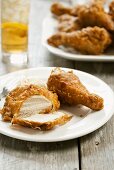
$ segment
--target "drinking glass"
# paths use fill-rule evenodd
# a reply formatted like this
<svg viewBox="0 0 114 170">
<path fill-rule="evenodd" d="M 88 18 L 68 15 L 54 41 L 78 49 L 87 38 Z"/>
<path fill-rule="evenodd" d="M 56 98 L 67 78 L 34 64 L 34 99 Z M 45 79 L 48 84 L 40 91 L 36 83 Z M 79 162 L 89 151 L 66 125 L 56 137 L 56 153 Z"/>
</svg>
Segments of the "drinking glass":
<svg viewBox="0 0 114 170">
<path fill-rule="evenodd" d="M 5 63 L 9 63 L 15 65 L 26 65 L 28 62 L 28 28 L 29 18 L 30 4 L 30 0 L 1 0 L 1 42 L 2 54 L 2 58 Z"/>
</svg>

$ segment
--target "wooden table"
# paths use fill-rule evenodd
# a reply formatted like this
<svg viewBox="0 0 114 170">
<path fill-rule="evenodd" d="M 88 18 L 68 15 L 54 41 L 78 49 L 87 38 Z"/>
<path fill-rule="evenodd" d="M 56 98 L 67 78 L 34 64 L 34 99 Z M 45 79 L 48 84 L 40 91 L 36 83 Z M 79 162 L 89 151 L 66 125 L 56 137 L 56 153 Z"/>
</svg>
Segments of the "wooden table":
<svg viewBox="0 0 114 170">
<path fill-rule="evenodd" d="M 76 139 L 64 142 L 50 143 L 41 143 L 27 142 L 19 140 L 14 139 L 0 134 L 0 170 L 61 170 L 114 170 L 114 116 L 105 125 L 98 130 L 86 136 Z M 76 69 L 84 71 L 92 74 L 100 78 L 106 82 L 114 91 L 114 63 L 106 63 L 78 62 L 67 60 L 54 56 L 50 53 L 42 46 L 41 41 L 42 26 L 42 22 L 44 18 L 48 12 L 52 0 L 32 0 L 31 3 L 30 26 L 30 41 L 29 46 L 30 62 L 29 67 L 52 66 L 56 66 L 67 67 Z M 0 75 L 16 70 L 15 68 L 8 67 L 1 62 L 0 63 Z M 69 1 L 69 3 L 73 1 Z"/>
</svg>

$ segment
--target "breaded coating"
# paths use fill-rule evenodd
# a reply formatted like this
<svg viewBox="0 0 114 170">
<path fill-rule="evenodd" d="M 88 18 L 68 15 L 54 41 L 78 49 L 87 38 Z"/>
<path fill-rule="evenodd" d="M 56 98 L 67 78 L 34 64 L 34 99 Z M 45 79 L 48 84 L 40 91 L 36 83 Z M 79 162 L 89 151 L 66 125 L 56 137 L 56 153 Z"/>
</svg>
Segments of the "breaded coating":
<svg viewBox="0 0 114 170">
<path fill-rule="evenodd" d="M 78 30 L 80 30 L 82 28 L 80 23 L 77 17 L 76 17 L 66 14 L 63 15 L 58 18 L 59 23 L 58 26 L 58 31 L 63 32 L 72 32 Z"/>
<path fill-rule="evenodd" d="M 106 1 L 107 0 L 90 0 L 88 1 L 86 2 L 88 3 L 81 5 L 79 4 L 73 7 L 72 10 L 72 15 L 74 16 L 78 16 L 78 10 L 80 10 L 80 8 L 85 7 L 90 7 L 96 5 L 94 6 L 99 6 L 99 8 L 101 8 L 104 12 L 104 9 L 103 8 Z"/>
<path fill-rule="evenodd" d="M 113 31 L 114 29 L 114 23 L 111 16 L 105 12 L 103 7 L 102 7 L 101 3 L 94 3 L 88 6 L 86 5 L 84 5 L 77 7 L 77 15 L 79 18 L 80 22 L 84 28 L 85 27 L 92 26 L 92 27 L 95 26 L 103 27 L 107 29 L 108 30 Z"/>
<path fill-rule="evenodd" d="M 109 35 L 108 31 L 103 28 L 95 27 L 88 27 L 81 30 L 82 31 L 77 31 L 69 33 L 58 33 L 54 35 L 53 35 L 47 40 L 49 45 L 56 47 L 58 47 L 62 45 L 64 46 L 71 47 L 82 53 L 87 54 L 93 54 L 95 55 L 103 53 L 106 48 L 110 45 L 112 41 L 111 40 L 110 33 Z"/>
<path fill-rule="evenodd" d="M 114 1 L 112 1 L 109 5 L 109 13 L 112 17 L 113 21 L 114 19 Z"/>
<path fill-rule="evenodd" d="M 81 104 L 90 108 L 93 110 L 99 110 L 103 109 L 103 98 L 95 94 L 89 93 L 89 92 L 86 88 L 80 81 L 78 77 L 71 71 L 67 72 L 63 71 L 60 69 L 57 68 L 53 70 L 49 78 L 47 83 L 48 89 L 52 91 L 57 93 L 60 101 L 67 104 L 74 105 Z"/>
<path fill-rule="evenodd" d="M 53 14 L 57 16 L 62 16 L 60 15 L 68 14 L 73 16 L 77 16 L 77 11 L 78 13 L 77 8 L 78 10 L 77 5 L 73 7 L 68 7 L 58 2 L 56 2 L 52 4 L 51 9 L 50 9 Z M 91 2 L 90 0 L 91 4 L 95 4 L 100 6 L 104 6 L 102 5 L 107 1 L 105 0 L 91 0 Z M 78 5 L 78 7 L 81 7 L 83 5 Z"/>
<path fill-rule="evenodd" d="M 62 15 L 58 17 L 58 21 L 59 23 L 67 21 L 72 21 L 72 22 L 77 20 L 77 17 L 72 16 L 68 14 L 63 14 L 65 15 Z"/>
<path fill-rule="evenodd" d="M 51 101 L 52 105 L 45 109 L 41 111 L 41 113 L 45 113 L 57 111 L 60 106 L 60 104 L 58 100 L 58 96 L 55 94 L 49 91 L 47 88 L 38 86 L 36 85 L 32 85 L 32 84 L 30 85 L 20 86 L 15 88 L 15 89 L 10 92 L 6 98 L 4 106 L 2 110 L 1 111 L 2 116 L 4 121 L 12 121 L 10 120 L 14 117 L 13 116 L 18 114 L 22 105 L 26 100 L 32 96 L 36 95 L 40 95 L 45 97 L 46 98 L 50 101 Z"/>
<path fill-rule="evenodd" d="M 65 14 L 71 14 L 72 8 L 68 7 L 65 6 L 60 3 L 56 2 L 52 4 L 51 9 L 50 9 L 53 14 L 57 16 L 59 16 Z"/>
</svg>

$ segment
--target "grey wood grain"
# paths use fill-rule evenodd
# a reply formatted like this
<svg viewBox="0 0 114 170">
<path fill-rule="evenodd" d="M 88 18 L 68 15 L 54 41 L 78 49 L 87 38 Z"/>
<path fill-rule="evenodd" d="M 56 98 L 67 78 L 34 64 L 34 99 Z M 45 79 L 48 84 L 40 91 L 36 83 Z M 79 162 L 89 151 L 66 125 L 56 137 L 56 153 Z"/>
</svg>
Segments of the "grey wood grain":
<svg viewBox="0 0 114 170">
<path fill-rule="evenodd" d="M 53 143 L 37 143 L 29 142 L 18 140 L 4 136 L 5 135 L 0 135 L 0 170 L 34 170 L 79 170 L 78 150 L 78 146 L 77 139 L 65 142 Z M 42 26 L 42 22 L 44 18 L 47 14 L 49 10 L 50 4 L 53 2 L 50 0 L 31 0 L 31 5 L 30 24 L 29 45 L 29 52 L 30 60 L 28 68 L 29 67 L 50 66 L 58 66 L 69 67 L 73 68 L 75 64 L 71 61 L 66 60 L 55 56 L 51 54 L 42 46 L 41 41 Z M 1 62 L 0 63 L 0 75 L 10 72 L 15 71 L 21 69 L 16 67 L 6 65 Z"/>
<path fill-rule="evenodd" d="M 70 170 L 78 170 L 77 157 L 77 150 L 75 150 L 76 144 L 76 140 L 69 141 L 65 142 L 55 143 L 39 143 L 27 142 L 10 138 L 2 135 L 0 135 L 0 169 L 3 170 L 10 170 L 8 169 L 15 170 L 27 170 Z"/>
<path fill-rule="evenodd" d="M 84 170 L 113 170 L 114 168 L 114 115 L 109 122 L 104 125 L 103 127 L 96 131 L 84 137 L 80 138 L 80 146 L 81 164 L 81 169 Z M 75 68 L 80 70 L 85 71 L 94 75 L 100 78 L 108 84 L 114 91 L 114 63 L 99 63 L 83 62 L 85 63 L 79 62 L 75 62 Z"/>
</svg>

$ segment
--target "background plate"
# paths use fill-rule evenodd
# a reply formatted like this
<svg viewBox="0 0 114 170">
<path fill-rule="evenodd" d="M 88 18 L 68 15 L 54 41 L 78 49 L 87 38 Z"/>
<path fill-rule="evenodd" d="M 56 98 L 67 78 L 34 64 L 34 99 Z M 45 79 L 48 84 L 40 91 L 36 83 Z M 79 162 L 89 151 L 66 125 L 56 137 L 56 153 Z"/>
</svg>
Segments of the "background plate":
<svg viewBox="0 0 114 170">
<path fill-rule="evenodd" d="M 42 42 L 45 47 L 52 53 L 60 57 L 61 57 L 72 60 L 83 61 L 97 61 L 101 62 L 99 61 L 108 62 L 114 62 L 114 49 L 109 49 L 105 54 L 99 55 L 86 55 L 79 53 L 75 51 L 73 51 L 70 49 L 62 49 L 50 46 L 49 44 L 48 46 L 47 40 L 49 37 L 55 33 L 56 33 L 56 29 L 58 24 L 57 20 L 50 14 L 44 19 L 43 25 Z"/>
</svg>

